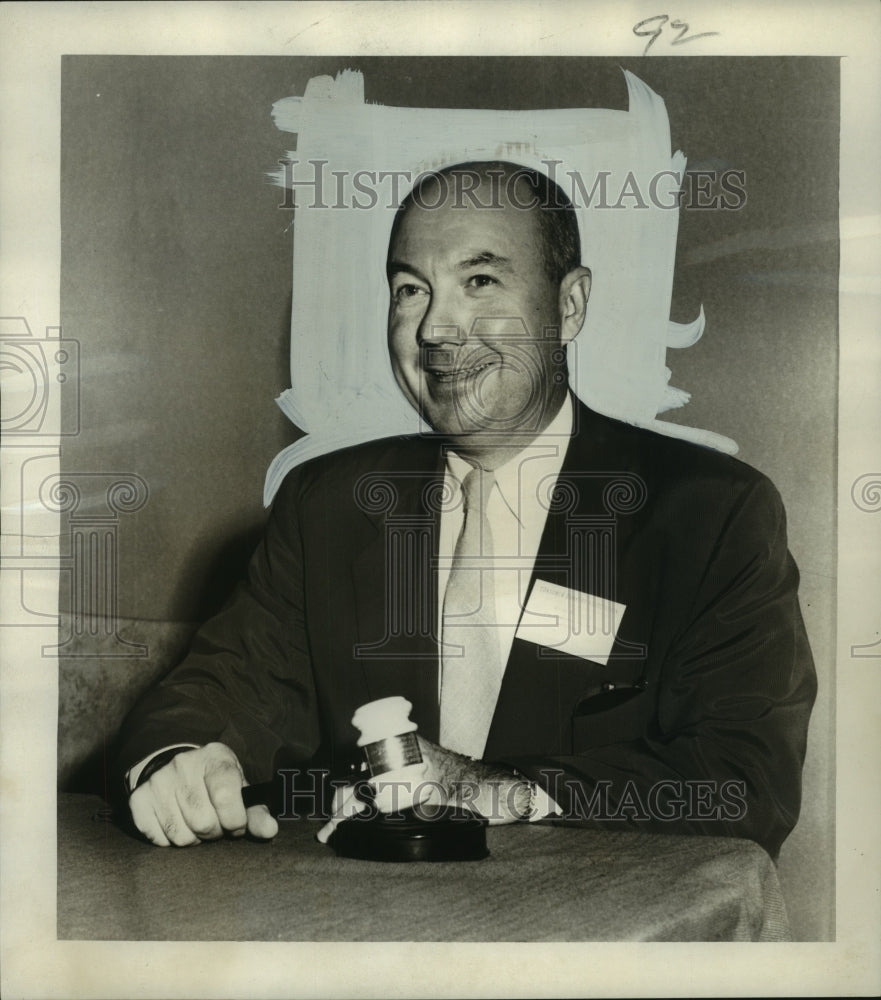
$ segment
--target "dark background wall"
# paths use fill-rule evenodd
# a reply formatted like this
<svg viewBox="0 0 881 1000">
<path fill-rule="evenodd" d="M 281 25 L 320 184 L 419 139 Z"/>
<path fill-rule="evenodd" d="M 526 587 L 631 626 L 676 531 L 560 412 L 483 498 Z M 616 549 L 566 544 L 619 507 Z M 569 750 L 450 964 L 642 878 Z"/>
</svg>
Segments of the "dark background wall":
<svg viewBox="0 0 881 1000">
<path fill-rule="evenodd" d="M 150 491 L 147 504 L 118 521 L 118 634 L 148 647 L 144 657 L 102 655 L 86 641 L 60 664 L 59 775 L 63 787 L 101 787 L 105 746 L 137 694 L 180 656 L 196 623 L 217 608 L 243 569 L 263 522 L 262 483 L 269 460 L 298 435 L 272 401 L 288 384 L 292 212 L 278 209 L 281 193 L 264 178 L 294 141 L 273 127 L 269 108 L 280 97 L 302 93 L 310 77 L 350 67 L 365 73 L 367 100 L 393 105 L 486 108 L 627 107 L 622 65 L 666 99 L 674 148 L 683 149 L 691 167 L 745 170 L 748 201 L 740 211 L 682 211 L 672 318 L 688 322 L 703 302 L 708 330 L 696 347 L 667 353 L 674 384 L 693 392 L 693 403 L 667 417 L 727 434 L 741 443 L 740 457 L 768 474 L 780 489 L 789 513 L 791 547 L 802 572 L 802 604 L 820 675 L 820 695 L 812 723 L 803 818 L 781 855 L 781 870 L 797 933 L 808 939 L 832 934 L 832 699 L 837 348 L 839 75 L 837 60 L 813 58 L 696 58 L 684 59 L 65 57 L 62 77 L 62 323 L 65 336 L 80 340 L 80 434 L 65 440 L 61 458 L 64 472 L 132 472 L 142 477 Z"/>
</svg>

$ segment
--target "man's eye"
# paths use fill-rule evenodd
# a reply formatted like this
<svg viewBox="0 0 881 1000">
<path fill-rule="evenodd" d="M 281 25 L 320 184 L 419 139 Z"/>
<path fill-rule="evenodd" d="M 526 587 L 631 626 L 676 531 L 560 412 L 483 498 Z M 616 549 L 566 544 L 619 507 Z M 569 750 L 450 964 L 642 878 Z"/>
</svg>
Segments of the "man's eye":
<svg viewBox="0 0 881 1000">
<path fill-rule="evenodd" d="M 482 288 L 498 284 L 497 279 L 490 275 L 484 274 L 478 274 L 470 277 L 467 283 L 469 287 Z"/>
<path fill-rule="evenodd" d="M 405 284 L 397 287 L 393 292 L 394 297 L 396 301 L 400 301 L 413 298 L 425 293 L 425 290 L 418 286 L 411 284 Z"/>
</svg>

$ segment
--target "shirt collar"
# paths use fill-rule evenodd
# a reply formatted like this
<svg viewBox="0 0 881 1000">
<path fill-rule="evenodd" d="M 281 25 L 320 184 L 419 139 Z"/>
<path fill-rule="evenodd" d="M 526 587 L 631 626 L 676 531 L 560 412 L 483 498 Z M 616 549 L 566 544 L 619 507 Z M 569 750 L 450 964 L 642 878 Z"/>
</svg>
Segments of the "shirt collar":
<svg viewBox="0 0 881 1000">
<path fill-rule="evenodd" d="M 495 481 L 502 499 L 512 514 L 520 520 L 521 501 L 536 496 L 539 484 L 546 477 L 559 475 L 572 432 L 574 421 L 574 411 L 571 394 L 567 393 L 562 406 L 550 424 L 524 449 L 495 471 Z M 475 466 L 453 451 L 449 450 L 446 455 L 447 470 L 455 479 L 455 489 L 460 489 L 459 484 Z M 526 450 L 536 450 L 536 456 L 528 462 L 522 462 L 521 457 Z"/>
</svg>

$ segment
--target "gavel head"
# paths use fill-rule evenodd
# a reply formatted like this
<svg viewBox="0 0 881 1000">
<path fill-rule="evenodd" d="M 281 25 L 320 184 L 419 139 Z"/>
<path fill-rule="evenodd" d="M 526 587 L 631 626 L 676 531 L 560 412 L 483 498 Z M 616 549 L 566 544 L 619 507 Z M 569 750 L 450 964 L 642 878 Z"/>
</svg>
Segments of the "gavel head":
<svg viewBox="0 0 881 1000">
<path fill-rule="evenodd" d="M 363 749 L 371 776 L 385 775 L 413 765 L 423 764 L 423 760 L 416 735 L 417 725 L 408 717 L 413 705 L 406 699 L 398 695 L 373 701 L 359 707 L 352 718 L 352 724 L 360 733 L 357 745 Z"/>
<path fill-rule="evenodd" d="M 357 814 L 339 824 L 329 840 L 339 856 L 372 861 L 406 862 L 415 861 L 470 861 L 484 859 L 489 853 L 486 844 L 486 820 L 456 807 L 431 803 L 422 796 L 433 783 L 425 781 L 425 767 L 417 737 L 417 725 L 408 718 L 413 705 L 404 697 L 389 697 L 365 704 L 356 710 L 351 722 L 360 734 L 357 744 L 364 751 L 370 774 L 369 782 L 375 790 L 374 808 L 365 814 Z"/>
</svg>

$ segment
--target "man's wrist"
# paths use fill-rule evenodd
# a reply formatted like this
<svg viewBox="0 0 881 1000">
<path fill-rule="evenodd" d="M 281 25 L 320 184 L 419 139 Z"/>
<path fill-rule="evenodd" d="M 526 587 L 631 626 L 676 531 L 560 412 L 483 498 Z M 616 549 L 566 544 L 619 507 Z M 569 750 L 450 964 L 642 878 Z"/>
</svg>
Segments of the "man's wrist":
<svg viewBox="0 0 881 1000">
<path fill-rule="evenodd" d="M 507 814 L 508 820 L 527 821 L 533 818 L 536 806 L 537 784 L 514 770 L 460 756 L 451 798 L 455 801 L 461 788 L 468 786 L 484 788 L 484 795 L 478 794 L 479 798 L 489 797 L 483 803 L 486 808 L 491 802 L 491 813 L 497 813 L 501 808 L 501 819 Z"/>
</svg>

